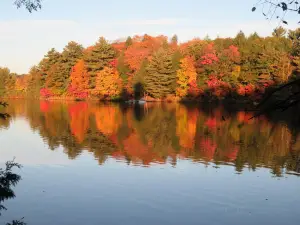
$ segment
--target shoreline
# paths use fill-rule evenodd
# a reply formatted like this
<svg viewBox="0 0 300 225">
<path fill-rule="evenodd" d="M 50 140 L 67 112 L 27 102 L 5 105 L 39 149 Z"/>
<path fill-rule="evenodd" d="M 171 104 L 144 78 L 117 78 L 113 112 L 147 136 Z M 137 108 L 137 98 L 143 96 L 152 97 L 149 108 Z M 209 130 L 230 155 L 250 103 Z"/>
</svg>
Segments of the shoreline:
<svg viewBox="0 0 300 225">
<path fill-rule="evenodd" d="M 248 99 L 212 99 L 205 98 L 201 99 L 187 99 L 183 100 L 165 99 L 144 99 L 142 104 L 147 103 L 159 103 L 164 104 L 169 103 L 192 104 L 214 104 L 238 106 L 242 106 L 255 107 L 258 103 L 259 102 L 254 100 Z M 23 97 L 0 97 L 0 100 L 6 101 L 13 100 L 27 100 L 50 101 L 54 101 L 77 102 L 90 102 L 97 103 L 95 102 L 110 103 L 133 104 L 139 104 L 139 100 L 135 99 L 106 99 L 88 98 L 82 99 L 71 97 L 59 97 L 43 98 Z"/>
</svg>

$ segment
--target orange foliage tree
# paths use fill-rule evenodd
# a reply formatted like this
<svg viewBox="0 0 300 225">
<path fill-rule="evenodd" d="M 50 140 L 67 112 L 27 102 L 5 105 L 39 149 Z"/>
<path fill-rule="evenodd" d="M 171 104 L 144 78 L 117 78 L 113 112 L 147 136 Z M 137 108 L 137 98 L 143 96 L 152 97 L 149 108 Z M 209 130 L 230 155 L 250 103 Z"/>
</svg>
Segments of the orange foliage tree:
<svg viewBox="0 0 300 225">
<path fill-rule="evenodd" d="M 133 71 L 137 71 L 140 67 L 143 61 L 149 57 L 153 52 L 157 50 L 167 41 L 167 37 L 164 36 L 152 37 L 148 35 L 144 35 L 144 37 L 140 37 L 138 36 L 134 37 L 133 42 L 133 44 L 126 49 L 125 54 L 125 61 Z"/>
<path fill-rule="evenodd" d="M 79 60 L 72 69 L 70 76 L 70 85 L 68 89 L 68 93 L 73 96 L 75 97 L 84 98 L 88 96 L 89 80 L 89 74 L 88 74 L 84 60 Z"/>
</svg>

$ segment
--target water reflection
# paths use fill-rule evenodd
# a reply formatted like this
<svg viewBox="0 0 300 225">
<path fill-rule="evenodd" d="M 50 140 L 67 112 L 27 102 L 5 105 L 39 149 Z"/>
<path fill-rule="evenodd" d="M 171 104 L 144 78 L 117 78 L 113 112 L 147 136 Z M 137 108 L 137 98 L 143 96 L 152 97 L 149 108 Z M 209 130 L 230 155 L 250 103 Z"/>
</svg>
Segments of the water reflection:
<svg viewBox="0 0 300 225">
<path fill-rule="evenodd" d="M 12 116 L 8 121 L 0 120 L 0 128 L 7 128 L 12 120 L 19 117 L 25 118 L 33 131 L 37 131 L 53 152 L 61 145 L 70 159 L 75 159 L 84 151 L 90 151 L 101 164 L 105 163 L 108 157 L 123 161 L 129 164 L 149 166 L 154 163 L 169 163 L 175 166 L 178 159 L 187 159 L 197 163 L 204 163 L 227 164 L 235 166 L 237 172 L 241 173 L 246 168 L 253 170 L 259 167 L 268 167 L 274 175 L 279 176 L 285 173 L 291 173 L 296 174 L 300 172 L 300 137 L 295 129 L 273 119 L 277 117 L 262 117 L 251 120 L 252 114 L 244 111 L 231 112 L 223 107 L 211 107 L 187 106 L 179 104 L 151 104 L 131 106 L 119 104 L 101 104 L 82 102 L 68 102 L 64 103 L 58 102 L 40 101 L 35 103 L 26 101 L 11 101 L 7 110 Z"/>
</svg>

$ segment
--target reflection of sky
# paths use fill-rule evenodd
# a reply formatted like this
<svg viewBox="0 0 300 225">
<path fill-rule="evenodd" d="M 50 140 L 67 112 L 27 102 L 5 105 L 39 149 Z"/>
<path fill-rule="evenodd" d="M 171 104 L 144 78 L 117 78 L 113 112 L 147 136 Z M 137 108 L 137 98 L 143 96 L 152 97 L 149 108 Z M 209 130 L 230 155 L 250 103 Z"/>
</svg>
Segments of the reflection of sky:
<svg viewBox="0 0 300 225">
<path fill-rule="evenodd" d="M 30 128 L 26 120 L 20 119 L 16 119 L 10 126 L 7 130 L 1 130 L 0 139 L 1 146 L 0 151 L 0 163 L 4 163 L 8 160 L 12 160 L 15 156 L 17 162 L 26 165 L 62 165 L 69 164 L 69 161 L 67 155 L 63 153 L 62 148 L 52 151 L 48 148 L 47 144 L 43 142 L 38 133 L 33 133 Z"/>
<path fill-rule="evenodd" d="M 99 166 L 93 162 L 92 157 L 84 155 L 68 165 L 63 167 L 33 167 L 25 166 L 22 170 L 22 182 L 16 187 L 17 198 L 5 204 L 9 209 L 0 220 L 4 220 L 25 216 L 25 221 L 32 225 L 51 224 L 149 224 L 207 224 L 224 224 L 237 225 L 270 224 L 274 225 L 291 224 L 297 224 L 298 218 L 298 205 L 300 197 L 297 193 L 300 182 L 299 177 L 291 176 L 284 178 L 273 178 L 267 169 L 262 169 L 255 172 L 246 171 L 241 175 L 236 174 L 232 166 L 223 166 L 219 169 L 199 164 L 194 164 L 187 161 L 182 161 L 174 168 L 169 165 L 159 165 L 147 168 L 131 166 L 121 163 L 117 163 L 112 159 L 107 161 L 103 166 Z"/>
</svg>

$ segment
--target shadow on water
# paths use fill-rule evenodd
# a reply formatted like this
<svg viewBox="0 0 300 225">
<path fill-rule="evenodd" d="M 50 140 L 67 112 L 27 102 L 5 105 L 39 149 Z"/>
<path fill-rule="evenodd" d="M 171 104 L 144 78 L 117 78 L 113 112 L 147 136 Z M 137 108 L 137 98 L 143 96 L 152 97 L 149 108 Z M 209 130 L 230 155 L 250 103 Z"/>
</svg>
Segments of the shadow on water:
<svg viewBox="0 0 300 225">
<path fill-rule="evenodd" d="M 160 103 L 132 104 L 118 104 L 114 103 L 102 104 L 83 102 L 61 102 L 39 101 L 35 103 L 17 100 L 10 102 L 7 111 L 12 117 L 6 121 L 1 123 L 0 127 L 9 127 L 14 118 L 22 118 L 26 120 L 33 131 L 38 132 L 41 137 L 51 150 L 55 151 L 61 145 L 70 159 L 75 159 L 84 151 L 91 152 L 96 160 L 102 165 L 109 158 L 135 165 L 150 167 L 155 164 L 170 164 L 175 167 L 179 159 L 191 161 L 197 163 L 234 166 L 237 172 L 242 173 L 245 168 L 252 170 L 262 167 L 269 168 L 272 174 L 276 176 L 281 176 L 286 173 L 291 173 L 296 175 L 300 174 L 300 147 L 299 122 L 295 117 L 295 112 L 292 108 L 280 114 L 275 112 L 252 119 L 254 113 L 246 110 L 243 106 L 226 104 L 186 104 Z"/>
</svg>

